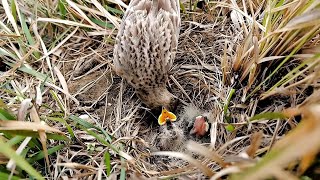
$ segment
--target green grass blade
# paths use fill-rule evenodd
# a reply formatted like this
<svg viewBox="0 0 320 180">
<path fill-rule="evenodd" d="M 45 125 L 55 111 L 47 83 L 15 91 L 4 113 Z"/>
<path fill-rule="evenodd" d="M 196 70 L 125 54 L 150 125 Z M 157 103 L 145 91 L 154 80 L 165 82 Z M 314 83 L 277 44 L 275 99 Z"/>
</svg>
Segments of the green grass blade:
<svg viewBox="0 0 320 180">
<path fill-rule="evenodd" d="M 106 22 L 104 21 L 99 20 L 94 18 L 89 18 L 90 20 L 96 24 L 97 24 L 102 27 L 112 29 L 114 28 L 114 25 Z"/>
<path fill-rule="evenodd" d="M 11 0 L 11 11 L 13 16 L 16 22 L 17 20 L 17 14 L 16 11 L 17 13 L 16 9 L 16 5 L 14 1 L 15 0 Z"/>
<path fill-rule="evenodd" d="M 15 180 L 19 180 L 22 178 L 15 176 L 11 176 L 11 175 L 9 172 L 8 174 L 4 172 L 0 172 L 0 179 L 4 179 L 2 180 L 6 179 Z"/>
<path fill-rule="evenodd" d="M 68 34 L 66 33 L 69 33 L 70 30 L 74 28 L 72 27 L 68 27 L 65 31 L 61 32 L 60 33 L 55 36 L 57 36 L 55 40 L 51 43 L 48 49 L 52 50 L 57 44 L 59 42 L 63 41 L 64 36 L 65 37 L 67 37 Z"/>
<path fill-rule="evenodd" d="M 6 156 L 6 157 L 11 159 L 15 161 L 16 165 L 20 167 L 20 168 L 24 170 L 31 176 L 37 179 L 44 180 L 44 179 L 39 172 L 32 167 L 25 159 L 18 155 L 16 153 L 11 147 L 10 145 L 6 143 L 2 140 L 0 138 L 0 153 L 1 153 Z"/>
<path fill-rule="evenodd" d="M 283 113 L 279 112 L 268 112 L 264 113 L 258 114 L 249 119 L 251 121 L 257 120 L 276 119 L 285 119 L 287 118 Z"/>
<path fill-rule="evenodd" d="M 110 144 L 112 141 L 112 139 L 110 135 L 104 130 L 100 127 L 95 126 L 80 118 L 76 116 L 72 115 L 68 117 L 70 118 L 69 119 L 79 124 L 85 128 L 86 129 L 88 129 L 93 128 L 102 132 L 106 137 L 106 138 L 109 142 Z"/>
<path fill-rule="evenodd" d="M 53 81 L 49 78 L 47 77 L 49 76 L 42 73 L 38 72 L 30 67 L 31 66 L 21 65 L 21 67 L 17 69 L 19 70 L 26 73 L 31 75 L 37 78 L 42 81 L 48 80 L 46 81 L 51 82 Z M 14 67 L 15 65 L 15 64 L 7 62 L 4 61 L 4 63 L 11 67 Z"/>
<path fill-rule="evenodd" d="M 65 119 L 56 117 L 45 117 L 49 120 L 56 121 L 61 123 L 65 125 L 68 131 L 72 138 L 76 137 L 75 136 L 75 135 L 71 127 L 66 121 Z"/>
<path fill-rule="evenodd" d="M 126 178 L 126 171 L 124 167 L 121 168 L 120 176 L 120 180 L 125 180 Z M 123 157 L 122 159 L 124 159 Z"/>
<path fill-rule="evenodd" d="M 30 67 L 28 67 L 24 65 L 23 65 L 18 69 L 21 71 L 29 74 L 33 76 L 38 78 L 39 79 L 43 81 L 46 79 L 47 79 L 47 81 L 51 82 L 53 81 L 49 78 L 46 77 L 49 75 L 46 75 L 35 70 Z"/>
<path fill-rule="evenodd" d="M 2 108 L 0 108 L 0 119 L 3 120 L 16 120 L 16 117 L 10 113 L 6 110 Z"/>
<path fill-rule="evenodd" d="M 62 19 L 65 19 L 66 17 L 67 12 L 65 6 L 65 2 L 66 4 L 65 0 L 59 0 L 58 2 L 58 6 Z"/>
<path fill-rule="evenodd" d="M 12 138 L 7 142 L 10 146 L 11 146 L 15 145 L 19 143 L 25 139 L 25 137 L 21 136 L 16 136 Z"/>
<path fill-rule="evenodd" d="M 29 163 L 33 163 L 40 160 L 44 158 L 45 156 L 43 151 L 39 151 L 38 153 L 27 159 L 27 160 Z M 48 150 L 48 155 L 50 155 L 56 152 L 65 147 L 65 145 L 63 144 L 59 145 L 53 147 L 49 149 Z"/>
<path fill-rule="evenodd" d="M 225 129 L 229 132 L 233 132 L 235 129 L 235 127 L 231 124 L 227 124 L 229 125 L 225 126 Z"/>
<path fill-rule="evenodd" d="M 17 56 L 7 51 L 7 50 L 0 47 L 0 57 L 3 56 L 7 56 L 12 58 L 13 59 L 17 59 Z"/>
<path fill-rule="evenodd" d="M 104 158 L 106 169 L 106 173 L 108 177 L 110 176 L 111 172 L 111 164 L 110 155 L 108 151 L 107 150 L 104 154 Z"/>
<path fill-rule="evenodd" d="M 224 112 L 224 116 L 226 117 L 228 123 L 229 123 L 228 120 L 228 115 L 229 117 L 228 112 L 228 108 L 232 97 L 235 92 L 235 89 L 231 89 L 231 91 L 230 91 L 224 106 L 223 108 Z"/>
<path fill-rule="evenodd" d="M 124 13 L 120 10 L 107 6 L 105 6 L 105 8 L 106 10 L 115 14 L 123 15 Z"/>
<path fill-rule="evenodd" d="M 58 104 L 59 107 L 62 112 L 65 112 L 65 108 L 63 104 L 60 100 L 57 94 L 57 93 L 52 90 L 50 90 L 50 94 L 52 95 L 53 100 L 55 100 Z"/>
<path fill-rule="evenodd" d="M 125 180 L 126 178 L 126 167 L 125 169 L 124 165 L 126 161 L 125 158 L 121 157 L 121 164 L 124 166 L 121 167 L 120 176 L 120 180 Z M 121 150 L 123 150 L 123 147 L 121 147 Z"/>
<path fill-rule="evenodd" d="M 56 140 L 66 141 L 70 141 L 70 139 L 64 135 L 56 134 L 47 134 L 47 138 L 49 139 Z"/>
<path fill-rule="evenodd" d="M 180 1 L 179 0 L 180 7 L 183 13 L 186 13 L 186 10 L 184 4 Z"/>
<path fill-rule="evenodd" d="M 21 12 L 20 15 L 21 20 L 20 18 L 20 20 L 21 26 L 25 36 L 26 36 L 28 42 L 30 46 L 34 46 L 35 45 L 35 41 L 32 36 L 30 32 L 26 22 L 25 17 Z M 40 53 L 36 51 L 36 52 L 33 53 L 38 60 L 40 57 Z"/>
<path fill-rule="evenodd" d="M 99 141 L 106 146 L 118 153 L 119 151 L 117 148 L 108 142 L 103 138 L 102 137 L 91 130 L 83 128 L 83 130 L 85 130 L 89 134 L 93 136 Z"/>
<path fill-rule="evenodd" d="M 8 135 L 17 135 L 27 137 L 39 138 L 39 132 L 35 131 L 25 130 L 0 130 L 0 132 L 4 133 Z M 65 135 L 55 134 L 50 134 L 48 133 L 46 134 L 48 139 L 59 140 L 69 141 L 68 137 L 64 136 Z"/>
</svg>

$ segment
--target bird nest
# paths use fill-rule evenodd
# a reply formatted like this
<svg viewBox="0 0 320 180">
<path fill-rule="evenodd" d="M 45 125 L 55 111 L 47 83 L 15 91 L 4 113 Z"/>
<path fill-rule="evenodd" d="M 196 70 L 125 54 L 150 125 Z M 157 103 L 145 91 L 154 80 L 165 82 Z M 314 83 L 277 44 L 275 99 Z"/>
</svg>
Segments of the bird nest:
<svg viewBox="0 0 320 180">
<path fill-rule="evenodd" d="M 160 173 L 169 176 L 177 172 L 173 171 L 178 168 L 187 168 L 197 172 L 189 166 L 187 161 L 174 157 L 150 155 L 154 152 L 178 152 L 191 155 L 204 161 L 204 158 L 193 153 L 187 146 L 191 141 L 204 145 L 215 150 L 223 157 L 236 157 L 246 150 L 251 144 L 252 136 L 259 131 L 263 131 L 264 138 L 261 146 L 267 147 L 275 141 L 274 133 L 277 129 L 278 133 L 286 132 L 287 124 L 274 121 L 263 121 L 248 125 L 248 115 L 257 113 L 269 106 L 261 104 L 254 100 L 244 104 L 241 100 L 243 87 L 237 80 L 236 71 L 229 79 L 223 78 L 222 62 L 231 60 L 236 53 L 236 46 L 243 41 L 243 32 L 237 32 L 228 14 L 221 16 L 221 9 L 216 9 L 212 15 L 202 12 L 182 16 L 182 22 L 177 55 L 170 73 L 168 88 L 180 101 L 176 111 L 177 121 L 168 126 L 158 126 L 157 121 L 158 115 L 143 105 L 130 86 L 113 72 L 111 66 L 112 62 L 113 46 L 105 43 L 101 43 L 101 39 L 90 38 L 80 35 L 72 38 L 71 43 L 65 46 L 64 60 L 59 62 L 64 63 L 64 72 L 71 92 L 80 102 L 80 106 L 72 106 L 71 111 L 81 114 L 89 114 L 92 119 L 124 145 L 123 149 L 142 166 L 146 176 L 151 176 Z M 209 132 L 203 136 L 190 135 L 190 128 L 196 116 L 205 116 L 211 125 Z M 233 98 L 229 100 L 230 93 L 235 85 L 238 89 Z M 228 104 L 228 112 L 232 112 L 231 118 L 226 118 L 226 104 Z M 215 169 L 219 169 L 218 163 L 211 163 L 210 166 Z M 128 166 L 129 171 L 136 172 L 135 168 Z M 230 124 L 235 129 L 231 130 L 227 128 Z M 269 110 L 275 109 L 271 106 Z"/>
</svg>

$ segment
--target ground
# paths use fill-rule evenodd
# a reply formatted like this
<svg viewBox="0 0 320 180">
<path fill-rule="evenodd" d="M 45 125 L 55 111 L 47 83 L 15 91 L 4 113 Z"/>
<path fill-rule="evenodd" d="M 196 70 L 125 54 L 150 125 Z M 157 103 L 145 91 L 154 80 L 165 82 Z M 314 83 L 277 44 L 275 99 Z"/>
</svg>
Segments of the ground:
<svg viewBox="0 0 320 180">
<path fill-rule="evenodd" d="M 181 25 L 178 50 L 170 75 L 167 87 L 180 101 L 175 112 L 178 120 L 160 127 L 156 122 L 160 111 L 148 109 L 136 95 L 134 89 L 113 71 L 113 52 L 114 40 L 117 33 L 116 22 L 120 23 L 125 7 L 120 1 L 75 1 L 65 0 L 40 2 L 34 8 L 32 2 L 12 1 L 6 6 L 7 1 L 3 0 L 0 9 L 1 22 L 0 37 L 0 57 L 4 59 L 0 63 L 0 131 L 0 178 L 4 173 L 23 177 L 34 176 L 30 170 L 23 169 L 27 165 L 18 163 L 25 160 L 49 179 L 71 178 L 88 179 L 102 179 L 108 176 L 112 179 L 168 178 L 203 179 L 210 177 L 216 179 L 229 177 L 235 179 L 256 179 L 260 177 L 281 179 L 301 177 L 306 171 L 311 178 L 317 173 L 317 155 L 320 146 L 318 140 L 320 130 L 319 107 L 319 64 L 320 24 L 318 26 L 319 2 L 313 1 L 211 1 L 205 6 L 197 6 L 198 1 L 181 1 Z M 191 135 L 190 131 L 197 116 L 205 116 L 210 126 L 209 131 L 203 136 Z M 14 156 L 17 149 L 24 149 L 22 160 Z M 14 159 L 18 166 L 8 167 L 9 159 Z M 105 9 L 112 14 L 111 19 L 106 14 Z M 28 139 L 31 143 L 19 143 Z M 99 3 L 105 7 L 99 9 Z M 21 11 L 24 16 L 17 15 Z M 49 154 L 47 160 L 45 154 Z"/>
</svg>

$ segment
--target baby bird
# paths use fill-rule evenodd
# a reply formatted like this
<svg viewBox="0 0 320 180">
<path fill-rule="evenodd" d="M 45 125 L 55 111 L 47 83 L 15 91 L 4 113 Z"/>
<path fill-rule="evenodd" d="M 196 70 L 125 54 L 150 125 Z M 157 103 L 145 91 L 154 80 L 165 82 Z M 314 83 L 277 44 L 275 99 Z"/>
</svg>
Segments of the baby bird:
<svg viewBox="0 0 320 180">
<path fill-rule="evenodd" d="M 191 129 L 190 134 L 194 134 L 199 137 L 203 136 L 207 133 L 209 129 L 209 125 L 206 119 L 208 118 L 206 117 L 201 115 L 196 117 L 195 118 L 195 119 L 192 130 Z"/>
<path fill-rule="evenodd" d="M 124 15 L 116 40 L 114 48 L 114 67 L 117 74 L 123 78 L 135 89 L 136 93 L 143 103 L 152 109 L 160 107 L 164 107 L 171 110 L 175 102 L 174 97 L 166 88 L 166 84 L 168 80 L 168 74 L 173 64 L 177 49 L 180 25 L 180 13 L 179 0 L 131 0 L 128 8 Z"/>
</svg>

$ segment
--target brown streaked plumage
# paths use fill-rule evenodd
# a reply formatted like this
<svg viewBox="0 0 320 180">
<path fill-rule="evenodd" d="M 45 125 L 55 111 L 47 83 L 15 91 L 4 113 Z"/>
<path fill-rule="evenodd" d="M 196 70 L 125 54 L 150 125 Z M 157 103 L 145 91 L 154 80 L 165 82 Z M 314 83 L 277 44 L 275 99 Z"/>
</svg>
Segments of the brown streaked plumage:
<svg viewBox="0 0 320 180">
<path fill-rule="evenodd" d="M 173 63 L 177 49 L 180 24 L 180 13 L 179 0 L 132 0 L 125 14 L 116 39 L 116 43 L 114 49 L 114 65 L 116 73 L 127 81 L 131 86 L 135 88 L 137 94 L 140 98 L 148 107 L 153 108 L 163 106 L 170 108 L 170 107 L 174 101 L 174 96 L 167 90 L 166 85 L 168 79 L 168 75 Z"/>
</svg>

